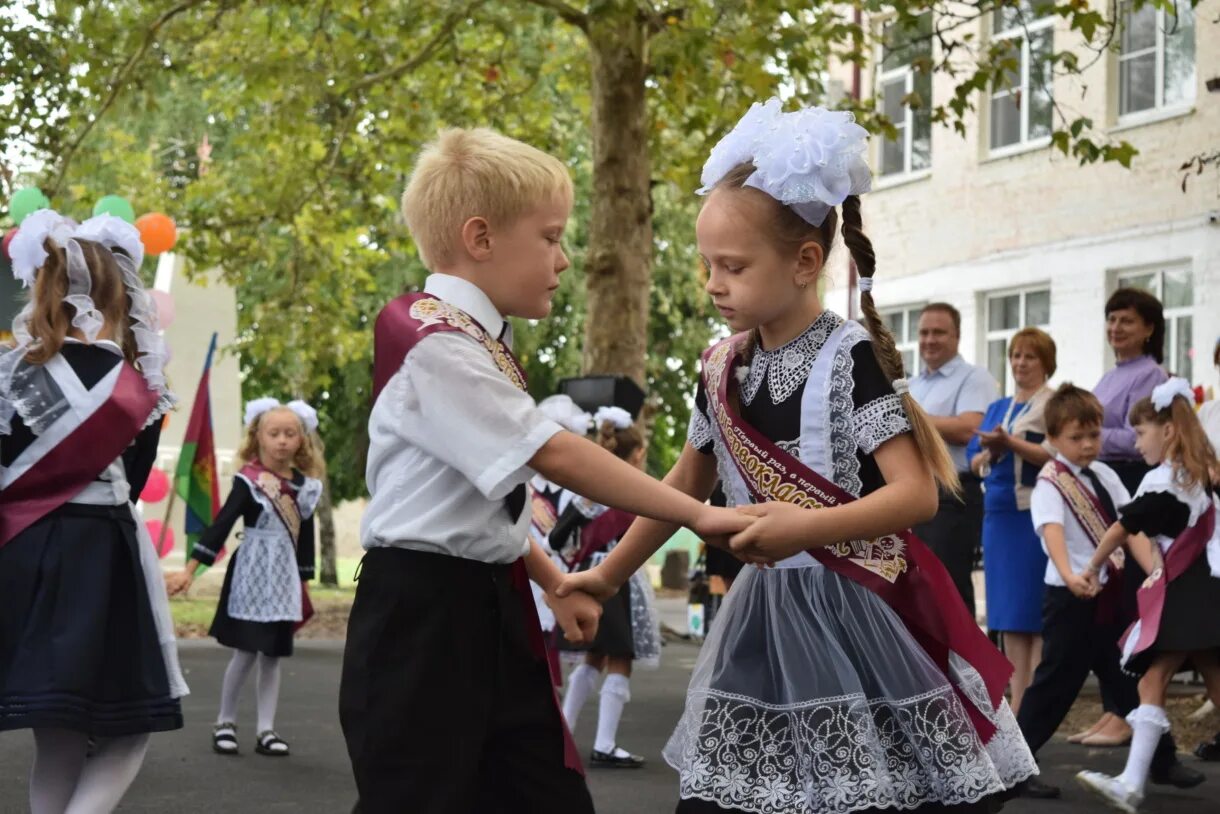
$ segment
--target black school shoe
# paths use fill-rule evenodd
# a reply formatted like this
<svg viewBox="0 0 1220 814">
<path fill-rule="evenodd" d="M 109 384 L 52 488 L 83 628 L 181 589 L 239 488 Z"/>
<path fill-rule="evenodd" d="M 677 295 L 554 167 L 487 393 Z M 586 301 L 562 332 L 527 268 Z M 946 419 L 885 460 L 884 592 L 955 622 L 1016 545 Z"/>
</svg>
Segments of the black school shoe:
<svg viewBox="0 0 1220 814">
<path fill-rule="evenodd" d="M 1017 797 L 1035 799 L 1058 799 L 1061 795 L 1061 789 L 1056 786 L 1043 782 L 1036 777 L 1031 777 L 1013 787 L 1010 797 Z"/>
<path fill-rule="evenodd" d="M 1212 740 L 1201 743 L 1195 750 L 1195 754 L 1199 759 L 1209 762 L 1220 762 L 1220 732 Z"/>
<path fill-rule="evenodd" d="M 621 757 L 614 754 L 620 748 L 616 746 L 610 753 L 601 752 L 595 749 L 591 752 L 591 765 L 596 767 L 611 768 L 640 768 L 644 766 L 646 761 L 643 757 L 629 753 Z"/>
<path fill-rule="evenodd" d="M 1205 781 L 1205 775 L 1198 771 L 1190 768 L 1175 760 L 1176 761 L 1164 769 L 1151 771 L 1149 777 L 1150 781 L 1155 784 L 1172 786 L 1177 788 L 1186 789 L 1196 787 Z"/>
</svg>

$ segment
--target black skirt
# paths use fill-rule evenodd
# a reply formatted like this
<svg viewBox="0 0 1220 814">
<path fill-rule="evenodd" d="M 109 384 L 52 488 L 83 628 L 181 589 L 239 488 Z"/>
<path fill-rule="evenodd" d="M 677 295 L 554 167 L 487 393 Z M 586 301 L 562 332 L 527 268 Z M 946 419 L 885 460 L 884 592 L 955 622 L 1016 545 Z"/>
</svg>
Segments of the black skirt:
<svg viewBox="0 0 1220 814">
<path fill-rule="evenodd" d="M 209 632 L 221 645 L 238 650 L 261 653 L 273 657 L 286 657 L 293 655 L 295 621 L 258 622 L 233 618 L 229 615 L 228 608 L 232 579 L 238 568 L 242 549 L 240 545 L 232 556 L 227 567 L 217 609 Z"/>
<path fill-rule="evenodd" d="M 134 520 L 127 506 L 110 507 L 67 504 L 29 527 L 0 549 L 0 730 L 49 727 L 65 728 L 105 738 L 182 728 L 183 722 L 179 701 L 172 697 L 140 559 Z"/>
<path fill-rule="evenodd" d="M 1206 554 L 1202 553 L 1190 567 L 1167 587 L 1157 639 L 1147 650 L 1130 659 L 1125 669 L 1131 673 L 1142 674 L 1146 670 L 1157 653 L 1220 650 L 1220 588 L 1220 579 L 1211 576 Z M 1182 669 L 1190 669 L 1194 666 L 1188 661 Z"/>
</svg>

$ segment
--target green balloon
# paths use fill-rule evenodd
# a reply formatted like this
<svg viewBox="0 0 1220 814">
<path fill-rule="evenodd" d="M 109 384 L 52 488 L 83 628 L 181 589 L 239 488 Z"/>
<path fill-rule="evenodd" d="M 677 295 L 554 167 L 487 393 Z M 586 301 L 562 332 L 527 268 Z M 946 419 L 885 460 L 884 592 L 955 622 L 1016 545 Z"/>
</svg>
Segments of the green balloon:
<svg viewBox="0 0 1220 814">
<path fill-rule="evenodd" d="M 11 197 L 9 209 L 10 215 L 15 225 L 19 226 L 25 218 L 37 210 L 50 207 L 50 201 L 39 188 L 31 187 L 19 190 Z"/>
<path fill-rule="evenodd" d="M 134 210 L 131 204 L 125 199 L 117 195 L 107 195 L 97 201 L 93 209 L 93 216 L 108 214 L 119 218 L 132 225 L 135 220 Z"/>
</svg>

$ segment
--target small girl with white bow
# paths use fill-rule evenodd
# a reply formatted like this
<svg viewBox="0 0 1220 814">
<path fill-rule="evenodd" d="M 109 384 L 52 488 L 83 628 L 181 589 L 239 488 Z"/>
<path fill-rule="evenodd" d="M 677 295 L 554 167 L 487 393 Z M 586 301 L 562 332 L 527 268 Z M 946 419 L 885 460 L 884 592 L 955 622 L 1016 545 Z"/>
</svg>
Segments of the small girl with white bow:
<svg viewBox="0 0 1220 814">
<path fill-rule="evenodd" d="M 299 399 L 282 406 L 275 398 L 261 398 L 247 404 L 245 420 L 247 432 L 238 454 L 246 463 L 235 477 L 231 493 L 212 525 L 203 533 L 183 571 L 167 578 L 171 595 L 188 589 L 199 565 L 212 566 L 238 518 L 244 521 L 243 541 L 230 560 L 210 634 L 234 652 L 224 677 L 219 714 L 213 732 L 213 750 L 220 754 L 237 755 L 236 714 L 240 690 L 257 660 L 257 705 L 258 723 L 255 751 L 268 756 L 288 756 L 289 745 L 273 731 L 280 684 L 280 658 L 292 655 L 294 631 L 313 613 L 304 584 L 314 577 L 315 552 L 313 516 L 322 492 L 320 478 L 324 465 L 317 435 L 317 411 Z"/>
<path fill-rule="evenodd" d="M 994 797 L 1037 770 L 1002 694 L 1012 668 L 975 625 L 940 561 L 907 530 L 936 511 L 936 481 L 956 489 L 956 476 L 942 441 L 909 394 L 901 358 L 871 296 L 876 257 L 863 229 L 860 196 L 870 188 L 865 131 L 845 113 L 812 108 L 786 113 L 775 99 L 754 106 L 712 152 L 703 172 L 705 202 L 695 226 L 699 252 L 708 271 L 706 290 L 735 335 L 706 351 L 686 445 L 664 482 L 703 501 L 720 479 L 729 504 L 757 519 L 729 542 L 736 555 L 774 568 L 744 568 L 724 602 L 692 673 L 685 711 L 663 755 L 679 773 L 680 814 L 905 810 L 956 814 L 990 811 Z M 568 576 L 559 592 L 578 588 L 600 598 L 612 595 L 675 530 L 672 525 L 640 518 L 599 567 Z M 825 310 L 816 292 L 841 222 L 842 239 L 861 276 L 863 325 Z"/>
<path fill-rule="evenodd" d="M 644 759 L 617 746 L 617 730 L 624 706 L 630 699 L 630 678 L 634 661 L 650 666 L 659 665 L 660 651 L 659 624 L 652 587 L 645 572 L 638 569 L 621 591 L 605 602 L 598 632 L 581 665 L 572 670 L 562 709 L 569 728 L 574 730 L 579 712 L 592 692 L 603 669 L 608 673 L 600 689 L 599 721 L 590 763 L 594 766 L 634 768 L 644 765 Z M 583 571 L 602 563 L 637 517 L 629 513 L 592 503 L 566 490 L 559 500 L 560 517 L 550 536 L 550 544 L 568 571 Z M 632 465 L 643 469 L 647 447 L 628 410 L 611 406 L 598 409 L 593 418 L 598 443 Z M 565 642 L 560 646 L 569 650 L 580 649 Z"/>
<path fill-rule="evenodd" d="M 1121 640 L 1123 670 L 1142 676 L 1139 685 L 1140 705 L 1127 717 L 1133 732 L 1126 768 L 1118 778 L 1087 770 L 1078 774 L 1079 783 L 1120 810 L 1134 813 L 1141 802 L 1156 745 L 1171 725 L 1165 711 L 1166 688 L 1172 676 L 1191 665 L 1203 675 L 1210 699 L 1220 703 L 1220 613 L 1220 542 L 1212 476 L 1217 468 L 1215 453 L 1193 409 L 1194 394 L 1185 378 L 1173 378 L 1155 388 L 1151 396 L 1135 403 L 1128 418 L 1136 433 L 1136 446 L 1147 463 L 1155 467 L 1144 478 L 1133 501 L 1119 509 L 1120 518 L 1103 537 L 1085 573 L 1095 584 L 1099 570 L 1113 551 L 1124 544 L 1149 576 L 1138 592 L 1139 617 Z"/>
</svg>

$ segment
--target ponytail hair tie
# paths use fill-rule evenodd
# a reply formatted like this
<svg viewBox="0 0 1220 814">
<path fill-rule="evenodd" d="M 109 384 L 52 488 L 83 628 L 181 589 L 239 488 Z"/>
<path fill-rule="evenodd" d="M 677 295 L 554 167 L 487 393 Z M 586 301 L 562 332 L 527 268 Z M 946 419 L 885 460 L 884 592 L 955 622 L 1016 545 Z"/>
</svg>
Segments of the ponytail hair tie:
<svg viewBox="0 0 1220 814">
<path fill-rule="evenodd" d="M 871 292 L 874 286 L 874 281 L 872 277 L 861 276 L 858 281 L 859 288 L 861 292 Z"/>
<path fill-rule="evenodd" d="M 905 395 L 910 393 L 910 384 L 908 379 L 904 378 L 900 378 L 892 381 L 892 386 L 896 394 L 900 396 Z"/>
</svg>

